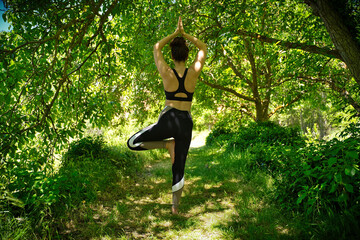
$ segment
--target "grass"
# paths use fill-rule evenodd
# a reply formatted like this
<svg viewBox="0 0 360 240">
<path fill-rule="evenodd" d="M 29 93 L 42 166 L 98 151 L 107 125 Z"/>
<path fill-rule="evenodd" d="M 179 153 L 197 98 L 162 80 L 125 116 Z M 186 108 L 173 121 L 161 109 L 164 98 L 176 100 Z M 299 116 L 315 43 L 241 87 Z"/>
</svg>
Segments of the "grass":
<svg viewBox="0 0 360 240">
<path fill-rule="evenodd" d="M 185 187 L 179 210 L 180 214 L 176 216 L 171 214 L 171 163 L 166 152 L 157 150 L 145 153 L 135 153 L 146 156 L 135 160 L 146 159 L 145 168 L 130 176 L 116 176 L 113 171 L 102 173 L 104 177 L 115 181 L 102 188 L 98 188 L 96 200 L 88 203 L 84 202 L 75 210 L 68 212 L 59 222 L 59 238 L 64 239 L 303 239 L 300 221 L 279 210 L 276 205 L 271 202 L 269 191 L 272 185 L 272 180 L 268 175 L 248 170 L 249 158 L 246 153 L 231 153 L 218 149 L 210 148 L 203 146 L 205 133 L 196 133 L 189 155 L 185 171 Z M 114 140 L 108 144 L 113 153 L 120 153 L 119 146 L 120 141 Z M 115 175 L 110 179 L 107 174 Z"/>
</svg>

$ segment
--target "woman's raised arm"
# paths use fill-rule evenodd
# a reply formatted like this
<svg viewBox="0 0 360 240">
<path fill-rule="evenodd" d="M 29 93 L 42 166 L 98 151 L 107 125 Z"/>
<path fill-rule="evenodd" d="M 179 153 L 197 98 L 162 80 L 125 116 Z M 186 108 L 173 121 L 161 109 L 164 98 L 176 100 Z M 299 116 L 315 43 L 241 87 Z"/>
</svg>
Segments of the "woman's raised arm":
<svg viewBox="0 0 360 240">
<path fill-rule="evenodd" d="M 165 37 L 158 42 L 154 45 L 154 51 L 153 49 L 155 63 L 160 74 L 163 79 L 167 79 L 170 73 L 171 73 L 171 69 L 169 65 L 166 62 L 163 55 L 162 50 L 163 47 L 180 33 L 179 28 L 177 28 L 176 31 L 168 36 Z"/>
<path fill-rule="evenodd" d="M 200 75 L 200 73 L 205 63 L 207 51 L 207 46 L 205 43 L 198 39 L 186 33 L 185 33 L 182 22 L 181 17 L 179 17 L 178 28 L 183 37 L 187 39 L 193 43 L 199 50 L 196 57 L 194 61 L 189 68 L 193 70 L 197 75 Z"/>
</svg>

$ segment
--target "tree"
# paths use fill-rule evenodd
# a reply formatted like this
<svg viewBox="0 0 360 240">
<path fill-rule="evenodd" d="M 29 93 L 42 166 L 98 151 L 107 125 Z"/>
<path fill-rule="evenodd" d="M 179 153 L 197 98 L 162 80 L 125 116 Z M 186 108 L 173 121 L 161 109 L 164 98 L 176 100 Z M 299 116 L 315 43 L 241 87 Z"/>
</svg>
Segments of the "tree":
<svg viewBox="0 0 360 240">
<path fill-rule="evenodd" d="M 319 84 L 327 85 L 341 94 L 359 112 L 359 97 L 356 93 L 353 81 L 349 80 L 348 73 L 341 63 L 343 56 L 333 47 L 324 25 L 301 2 L 268 0 L 234 1 L 230 0 L 216 1 L 193 1 L 191 5 L 184 1 L 121 1 L 115 0 L 71 1 L 38 1 L 36 5 L 27 0 L 7 1 L 8 10 L 5 17 L 13 26 L 13 32 L 1 33 L 0 44 L 0 100 L 2 104 L 0 115 L 1 127 L 0 151 L 3 159 L 8 153 L 17 158 L 16 150 L 32 139 L 44 141 L 47 146 L 58 146 L 67 141 L 68 137 L 77 135 L 85 126 L 85 120 L 104 124 L 116 114 L 131 110 L 138 115 L 143 115 L 151 110 L 160 108 L 164 99 L 161 82 L 152 59 L 152 46 L 157 40 L 173 31 L 178 16 L 183 15 L 186 30 L 200 36 L 209 45 L 209 59 L 197 91 L 195 103 L 205 104 L 211 109 L 215 104 L 242 112 L 257 121 L 265 121 L 282 109 L 314 93 Z M 24 157 L 34 148 L 21 151 Z"/>
<path fill-rule="evenodd" d="M 278 111 L 291 105 L 303 98 L 307 97 L 316 90 L 316 86 L 324 83 L 323 78 L 335 67 L 339 65 L 341 57 L 337 51 L 331 48 L 331 42 L 324 27 L 311 13 L 306 7 L 291 1 L 224 1 L 205 5 L 203 1 L 199 5 L 195 3 L 188 13 L 193 16 L 192 23 L 201 28 L 200 33 L 206 40 L 210 48 L 209 55 L 210 67 L 204 69 L 205 74 L 202 78 L 202 82 L 213 88 L 227 93 L 231 102 L 227 104 L 226 108 L 233 108 L 246 114 L 256 121 L 266 121 Z M 346 74 L 346 70 L 339 68 L 337 75 Z M 205 94 L 209 91 L 200 91 Z M 316 43 L 321 46 L 313 45 Z M 224 104 L 223 100 L 220 104 Z"/>
<path fill-rule="evenodd" d="M 360 16 L 359 12 L 360 8 L 360 0 L 306 0 L 304 2 L 308 4 L 313 10 L 315 15 L 320 16 L 323 21 L 335 46 L 342 58 L 349 68 L 357 83 L 360 85 L 360 68 L 359 64 L 360 60 L 360 36 L 359 32 Z"/>
<path fill-rule="evenodd" d="M 115 25 L 110 20 L 117 15 L 124 14 L 131 5 L 130 1 L 107 0 L 93 1 L 38 1 L 19 0 L 5 2 L 9 9 L 5 15 L 6 20 L 12 24 L 12 32 L 2 32 L 0 43 L 0 100 L 1 104 L 0 119 L 0 161 L 6 161 L 7 157 L 14 159 L 23 159 L 19 164 L 30 162 L 35 159 L 43 163 L 47 162 L 55 149 L 59 149 L 70 137 L 74 137 L 84 129 L 86 120 L 103 124 L 110 120 L 115 111 L 120 111 L 117 98 L 123 89 L 117 86 L 120 76 L 128 74 L 117 64 L 121 58 L 121 52 L 126 46 L 127 39 L 122 37 L 124 29 Z M 123 88 L 129 83 L 123 82 Z M 42 147 L 36 148 L 39 143 Z"/>
<path fill-rule="evenodd" d="M 211 10 L 197 9 L 194 13 L 203 20 L 207 19 L 210 23 L 205 24 L 204 31 L 207 35 L 217 39 L 215 46 L 217 53 L 221 53 L 223 47 L 219 43 L 219 39 L 224 39 L 224 36 L 228 37 L 228 41 L 233 41 L 240 38 L 254 43 L 261 42 L 265 46 L 271 46 L 279 52 L 284 52 L 296 56 L 283 65 L 282 69 L 291 67 L 293 69 L 285 69 L 292 74 L 280 76 L 283 80 L 292 81 L 290 85 L 304 84 L 313 91 L 315 85 L 322 84 L 328 86 L 353 107 L 356 111 L 360 112 L 359 88 L 353 80 L 341 62 L 343 58 L 337 49 L 334 49 L 326 29 L 320 20 L 300 2 L 288 1 L 244 1 L 240 2 L 224 1 L 215 6 L 211 5 Z M 253 99 L 257 99 L 255 114 L 251 111 L 245 110 L 257 116 L 252 119 L 268 119 L 257 115 L 268 107 L 262 104 L 268 101 L 269 97 L 258 98 L 259 94 L 252 92 Z M 207 82 L 209 86 L 215 87 L 239 97 L 244 95 L 236 91 L 236 85 L 226 86 L 220 83 L 221 76 L 217 76 L 217 84 Z M 288 101 L 280 101 L 280 106 L 274 106 L 268 115 L 270 117 L 274 111 L 289 106 L 298 99 L 306 96 L 297 91 L 298 95 L 288 98 Z M 226 56 L 223 61 L 228 63 L 228 67 L 234 70 L 235 75 L 244 79 L 239 73 L 244 73 L 244 70 L 234 69 L 235 65 Z M 271 59 L 272 54 L 268 56 L 261 54 L 257 59 L 266 58 Z M 312 72 L 301 68 L 307 63 L 307 68 L 312 68 Z M 278 90 L 272 89 L 275 94 L 283 93 Z M 247 89 L 253 89 L 252 84 L 248 84 Z M 266 28 L 260 25 L 265 22 Z M 303 89 L 303 93 L 308 92 L 309 88 L 307 90 Z M 245 45 L 240 40 L 238 44 Z M 252 75 L 258 74 L 254 70 Z M 249 97 L 242 100 L 249 101 Z M 273 61 L 272 65 L 277 63 Z"/>
</svg>

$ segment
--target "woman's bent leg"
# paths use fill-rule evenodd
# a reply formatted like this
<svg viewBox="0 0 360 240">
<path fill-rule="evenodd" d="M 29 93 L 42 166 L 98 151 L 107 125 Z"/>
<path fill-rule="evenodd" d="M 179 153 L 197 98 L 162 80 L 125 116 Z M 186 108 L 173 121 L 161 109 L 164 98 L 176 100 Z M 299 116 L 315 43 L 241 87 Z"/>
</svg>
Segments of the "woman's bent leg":
<svg viewBox="0 0 360 240">
<path fill-rule="evenodd" d="M 157 123 L 139 131 L 128 140 L 128 147 L 133 150 L 144 150 L 158 148 L 168 148 L 173 163 L 172 167 L 173 179 L 172 183 L 173 201 L 173 208 L 177 211 L 177 207 L 179 203 L 184 183 L 184 172 L 186 159 L 190 145 L 193 125 L 190 113 L 174 109 L 172 110 L 161 114 Z M 164 140 L 173 137 L 175 140 Z"/>
<path fill-rule="evenodd" d="M 131 137 L 129 139 L 127 143 L 128 147 L 133 150 L 145 150 L 161 148 L 166 148 L 166 140 L 164 143 L 164 140 L 174 136 L 174 126 L 171 122 L 171 117 L 168 112 L 173 108 L 166 106 L 159 116 L 158 122 L 147 127 L 141 130 L 135 134 Z"/>
<path fill-rule="evenodd" d="M 143 143 L 139 146 L 141 147 L 148 150 L 155 149 L 161 149 L 166 148 L 166 141 L 154 141 L 150 142 L 141 142 Z"/>
</svg>

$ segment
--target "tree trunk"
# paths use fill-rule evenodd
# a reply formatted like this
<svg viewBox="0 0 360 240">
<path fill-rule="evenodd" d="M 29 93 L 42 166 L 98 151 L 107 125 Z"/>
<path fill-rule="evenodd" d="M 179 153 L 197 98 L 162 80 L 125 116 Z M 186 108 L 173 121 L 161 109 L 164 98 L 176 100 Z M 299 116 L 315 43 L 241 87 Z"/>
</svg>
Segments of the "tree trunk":
<svg viewBox="0 0 360 240">
<path fill-rule="evenodd" d="M 257 101 L 255 102 L 256 112 L 256 122 L 264 122 L 269 120 L 268 110 L 261 101 Z"/>
<path fill-rule="evenodd" d="M 354 77 L 357 83 L 360 85 L 360 47 L 358 43 L 345 23 L 343 19 L 336 9 L 332 5 L 331 1 L 327 0 L 305 0 L 305 4 L 306 3 L 311 6 L 315 14 L 319 15 L 323 21 L 337 50 L 338 50 L 344 61 L 347 65 L 350 71 Z"/>
</svg>

